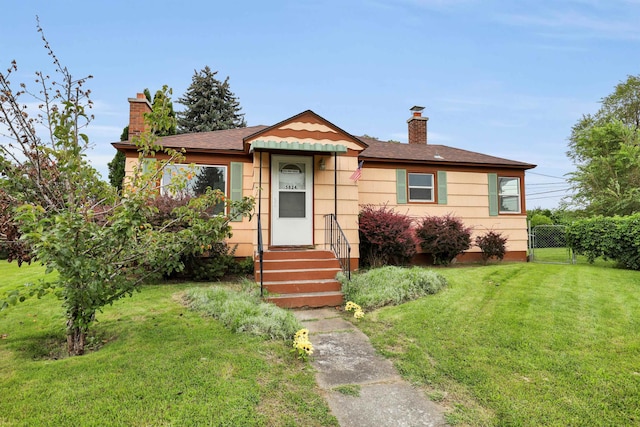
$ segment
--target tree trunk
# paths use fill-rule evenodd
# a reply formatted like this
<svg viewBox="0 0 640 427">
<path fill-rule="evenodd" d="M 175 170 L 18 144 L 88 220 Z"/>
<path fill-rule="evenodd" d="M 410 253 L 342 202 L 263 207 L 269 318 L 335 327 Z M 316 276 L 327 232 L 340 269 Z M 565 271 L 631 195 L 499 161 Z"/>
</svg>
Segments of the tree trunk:
<svg viewBox="0 0 640 427">
<path fill-rule="evenodd" d="M 73 326 L 73 322 L 70 318 L 67 323 L 67 340 L 68 352 L 70 356 L 84 355 L 84 350 L 86 334 L 86 330 L 83 329 L 77 326 Z"/>
</svg>

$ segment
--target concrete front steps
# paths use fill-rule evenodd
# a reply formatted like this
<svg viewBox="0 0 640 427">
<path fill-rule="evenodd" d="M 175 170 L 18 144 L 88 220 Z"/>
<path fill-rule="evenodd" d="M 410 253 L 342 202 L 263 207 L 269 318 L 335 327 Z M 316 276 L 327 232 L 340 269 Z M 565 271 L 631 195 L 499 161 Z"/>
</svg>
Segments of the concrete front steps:
<svg viewBox="0 0 640 427">
<path fill-rule="evenodd" d="M 334 278 L 341 269 L 338 261 L 332 252 L 323 250 L 277 250 L 264 252 L 263 256 L 264 288 L 267 292 L 266 300 L 284 308 L 323 307 L 335 307 L 343 304 L 343 297 L 340 283 Z M 256 281 L 260 284 L 260 266 L 257 256 L 255 262 Z"/>
</svg>

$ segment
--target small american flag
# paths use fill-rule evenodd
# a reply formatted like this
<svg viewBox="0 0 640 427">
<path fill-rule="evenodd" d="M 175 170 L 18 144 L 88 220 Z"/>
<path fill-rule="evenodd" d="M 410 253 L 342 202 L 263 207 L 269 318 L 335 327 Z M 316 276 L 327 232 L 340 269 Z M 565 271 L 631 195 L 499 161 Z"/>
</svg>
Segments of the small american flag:
<svg viewBox="0 0 640 427">
<path fill-rule="evenodd" d="M 350 177 L 350 179 L 357 182 L 361 177 L 362 173 L 363 161 L 360 161 L 357 168 L 354 172 Z"/>
</svg>

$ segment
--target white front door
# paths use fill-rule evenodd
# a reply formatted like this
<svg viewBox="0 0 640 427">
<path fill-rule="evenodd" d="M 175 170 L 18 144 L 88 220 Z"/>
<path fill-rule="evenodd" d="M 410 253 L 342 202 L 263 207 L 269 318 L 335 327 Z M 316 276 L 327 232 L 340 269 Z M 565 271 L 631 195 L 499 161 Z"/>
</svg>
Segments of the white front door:
<svg viewBox="0 0 640 427">
<path fill-rule="evenodd" d="M 271 155 L 272 182 L 271 225 L 271 245 L 277 246 L 302 245 L 313 245 L 313 214 L 312 210 L 313 184 L 313 157 L 291 156 L 281 156 Z"/>
</svg>

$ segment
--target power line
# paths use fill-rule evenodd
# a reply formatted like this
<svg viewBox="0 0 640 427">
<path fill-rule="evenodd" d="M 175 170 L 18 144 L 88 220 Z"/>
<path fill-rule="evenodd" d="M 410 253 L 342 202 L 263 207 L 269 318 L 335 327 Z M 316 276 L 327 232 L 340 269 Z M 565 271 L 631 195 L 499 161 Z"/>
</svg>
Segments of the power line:
<svg viewBox="0 0 640 427">
<path fill-rule="evenodd" d="M 528 171 L 525 173 L 529 174 L 541 176 L 553 178 L 564 180 L 566 181 L 566 178 L 562 177 L 553 176 L 544 174 L 537 173 L 535 172 L 530 172 Z"/>
<path fill-rule="evenodd" d="M 564 182 L 551 182 L 547 183 L 528 183 L 524 186 L 545 186 L 550 185 L 548 186 L 555 185 L 565 185 L 568 183 Z"/>
<path fill-rule="evenodd" d="M 552 190 L 535 193 L 530 193 L 527 195 L 536 195 L 553 193 L 564 192 L 566 193 L 571 188 L 564 188 L 566 189 Z"/>
</svg>

